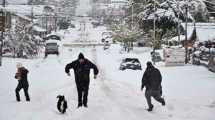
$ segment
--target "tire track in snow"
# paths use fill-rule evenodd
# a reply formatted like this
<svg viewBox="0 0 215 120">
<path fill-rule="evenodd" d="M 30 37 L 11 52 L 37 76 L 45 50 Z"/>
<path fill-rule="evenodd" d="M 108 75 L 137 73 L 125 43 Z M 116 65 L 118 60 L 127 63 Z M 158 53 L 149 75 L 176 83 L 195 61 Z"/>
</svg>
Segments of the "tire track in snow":
<svg viewBox="0 0 215 120">
<path fill-rule="evenodd" d="M 112 84 L 111 82 L 106 76 L 105 70 L 103 68 L 99 67 L 100 69 L 100 74 L 99 83 L 98 81 L 101 90 L 103 91 L 106 96 L 106 98 L 110 100 L 112 105 L 118 109 L 119 114 L 123 115 L 123 119 L 126 120 L 137 120 L 139 118 L 135 113 L 134 115 L 134 111 L 131 111 L 131 109 L 126 107 L 121 103 L 120 99 L 123 99 L 122 96 L 119 96 L 118 98 L 117 91 L 114 91 L 115 88 L 112 86 L 118 87 L 122 87 L 122 86 L 117 86 L 113 82 Z M 93 55 L 95 63 L 99 66 L 97 59 L 96 49 L 92 52 L 94 53 Z M 123 83 L 123 88 L 124 87 L 128 87 L 129 86 L 125 86 Z M 131 96 L 128 95 L 123 98 L 129 97 Z M 131 87 L 128 88 L 132 89 Z M 111 85 L 112 87 L 110 87 Z M 109 82 L 106 82 L 107 81 Z"/>
<path fill-rule="evenodd" d="M 160 108 L 164 106 L 159 106 L 155 108 L 153 112 L 149 113 L 150 112 L 146 111 L 147 106 L 144 94 L 144 92 L 141 92 L 140 89 L 135 89 L 134 87 L 137 87 L 124 82 L 116 80 L 113 80 L 107 76 L 105 69 L 102 69 L 100 66 L 100 79 L 99 84 L 101 88 L 104 92 L 108 99 L 109 98 L 112 102 L 112 103 L 116 105 L 119 109 L 123 115 L 127 117 L 126 119 L 131 120 L 131 119 L 138 120 L 144 117 L 149 118 L 155 118 L 159 117 L 150 113 L 156 113 L 158 116 L 159 114 L 160 119 L 168 119 L 173 116 L 172 115 L 169 110 L 165 109 L 163 110 L 166 111 L 167 111 L 167 113 L 161 112 L 157 113 L 157 108 L 158 109 L 162 109 Z M 96 59 L 97 64 L 99 64 L 97 61 Z"/>
<path fill-rule="evenodd" d="M 54 83 L 55 86 L 45 88 L 38 90 L 34 90 L 33 93 L 36 96 L 32 96 L 32 101 L 30 102 L 34 104 L 33 107 L 29 108 L 35 113 L 25 114 L 26 118 L 30 118 L 31 116 L 35 116 L 35 114 L 39 116 L 43 115 L 48 112 L 50 120 L 52 118 L 58 117 L 61 118 L 59 113 L 56 106 L 57 104 L 57 100 L 56 96 L 59 94 L 64 94 L 67 100 L 68 104 L 68 108 L 67 112 L 63 118 L 62 116 L 62 119 L 67 118 L 69 119 L 72 113 L 75 102 L 77 101 L 74 96 L 75 96 L 76 90 L 76 86 L 74 83 L 73 79 L 71 80 L 70 78 L 69 82 L 68 82 L 61 84 L 57 84 L 57 87 Z M 54 61 L 54 63 L 59 63 L 59 66 L 62 66 L 62 62 L 60 58 L 61 57 L 56 57 L 50 56 L 51 58 L 42 59 L 41 61 L 35 63 L 37 64 L 33 65 L 37 67 L 47 67 L 47 65 L 52 65 Z M 40 118 L 45 118 L 44 116 Z M 74 77 L 73 75 L 70 77 Z M 45 66 L 44 65 L 45 63 Z M 56 117 L 53 117 L 54 116 Z"/>
</svg>

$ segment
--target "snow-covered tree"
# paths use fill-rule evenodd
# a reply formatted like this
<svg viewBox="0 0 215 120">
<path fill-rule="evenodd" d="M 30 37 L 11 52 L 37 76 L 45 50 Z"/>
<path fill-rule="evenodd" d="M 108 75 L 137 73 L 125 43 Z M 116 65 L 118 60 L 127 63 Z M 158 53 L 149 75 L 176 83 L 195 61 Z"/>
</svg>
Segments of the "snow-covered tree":
<svg viewBox="0 0 215 120">
<path fill-rule="evenodd" d="M 14 57 L 21 57 L 30 58 L 37 55 L 39 50 L 39 46 L 38 43 L 31 32 L 32 30 L 32 24 L 25 25 L 21 24 L 16 24 L 15 29 L 6 31 L 6 34 L 4 43 L 4 47 L 9 48 L 13 53 Z"/>
<path fill-rule="evenodd" d="M 28 4 L 31 5 L 43 5 L 44 4 L 44 0 L 28 0 Z"/>
<path fill-rule="evenodd" d="M 161 43 L 163 38 L 165 37 L 169 37 L 174 36 L 178 33 L 177 29 L 181 22 L 185 22 L 187 17 L 187 22 L 195 22 L 193 21 L 199 22 L 203 22 L 208 20 L 207 14 L 208 16 L 208 14 L 205 3 L 200 0 L 188 0 L 187 2 L 183 0 L 130 0 L 131 4 L 132 2 L 134 3 L 128 10 L 128 17 L 127 17 L 131 24 L 131 20 L 133 17 L 133 22 L 135 23 L 139 23 L 140 27 L 145 31 L 145 34 L 147 34 L 152 37 L 150 38 L 154 41 L 154 18 L 155 20 L 155 38 L 159 41 L 157 42 L 151 41 L 154 43 Z M 187 9 L 187 15 L 189 16 L 186 16 L 186 7 Z M 182 29 L 180 26 L 179 28 L 180 32 Z M 133 14 L 131 11 L 133 6 Z M 166 34 L 170 35 L 172 36 L 166 36 L 168 35 Z"/>
<path fill-rule="evenodd" d="M 142 31 L 136 27 L 135 26 L 132 28 L 127 24 L 114 24 L 116 25 L 112 25 L 111 29 L 113 32 L 112 36 L 114 41 L 117 41 L 123 43 L 124 50 L 128 52 L 131 50 L 132 50 L 133 46 L 133 42 L 136 42 L 138 38 L 142 35 Z"/>
<path fill-rule="evenodd" d="M 188 5 L 188 11 L 192 16 L 196 22 L 204 22 L 208 21 L 208 12 L 206 4 L 202 1 L 204 0 L 188 0 L 188 2 L 180 1 L 179 2 L 180 6 L 184 9 L 185 9 L 185 6 Z"/>
<path fill-rule="evenodd" d="M 176 36 L 178 26 L 181 22 L 186 21 L 186 18 L 187 18 L 188 21 L 194 21 L 193 17 L 192 16 L 188 11 L 187 15 L 189 15 L 186 17 L 186 12 L 184 8 L 187 6 L 185 6 L 186 4 L 182 1 L 168 0 L 163 2 L 151 0 L 148 0 L 144 10 L 143 11 L 139 13 L 139 23 L 141 28 L 147 33 L 151 36 L 152 42 L 155 48 L 159 48 L 161 46 L 162 40 L 165 36 L 166 38 L 166 34 L 174 36 L 175 34 Z M 154 22 L 155 24 L 155 31 L 154 28 Z"/>
</svg>

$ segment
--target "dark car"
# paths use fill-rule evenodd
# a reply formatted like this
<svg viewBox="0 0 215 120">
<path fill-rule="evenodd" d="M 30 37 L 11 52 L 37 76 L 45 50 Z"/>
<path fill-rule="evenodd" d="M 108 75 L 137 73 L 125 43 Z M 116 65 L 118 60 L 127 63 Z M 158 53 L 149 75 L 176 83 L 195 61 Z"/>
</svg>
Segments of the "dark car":
<svg viewBox="0 0 215 120">
<path fill-rule="evenodd" d="M 58 50 L 59 46 L 56 42 L 48 42 L 47 44 L 46 42 L 45 49 L 45 57 L 46 57 L 50 54 L 54 54 L 59 55 L 59 48 Z"/>
<path fill-rule="evenodd" d="M 123 70 L 127 69 L 138 70 L 142 70 L 141 64 L 137 58 L 125 58 L 124 60 L 123 58 L 121 65 L 120 63 L 120 68 L 118 69 Z"/>
<path fill-rule="evenodd" d="M 161 56 L 159 52 L 156 52 L 152 51 L 151 54 L 151 58 L 153 62 L 158 62 L 162 61 L 162 60 Z"/>
</svg>

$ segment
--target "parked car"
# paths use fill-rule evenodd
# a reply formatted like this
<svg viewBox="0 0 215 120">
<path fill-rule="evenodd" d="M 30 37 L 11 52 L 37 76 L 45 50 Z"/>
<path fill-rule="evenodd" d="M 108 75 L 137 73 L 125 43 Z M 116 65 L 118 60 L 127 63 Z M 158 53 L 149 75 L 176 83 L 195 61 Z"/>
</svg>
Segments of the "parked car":
<svg viewBox="0 0 215 120">
<path fill-rule="evenodd" d="M 137 41 L 137 45 L 138 47 L 142 47 L 146 46 L 146 41 L 144 40 L 140 40 L 142 41 Z"/>
<path fill-rule="evenodd" d="M 142 70 L 141 64 L 137 58 L 126 58 L 124 59 L 123 59 L 120 65 L 120 68 L 118 69 L 123 70 L 127 69 L 138 70 Z"/>
<path fill-rule="evenodd" d="M 70 28 L 75 28 L 75 25 L 74 24 L 70 24 Z"/>
<path fill-rule="evenodd" d="M 101 25 L 101 22 L 97 21 L 92 21 L 91 23 L 93 26 L 93 28 L 97 27 Z"/>
<path fill-rule="evenodd" d="M 153 52 L 152 50 L 151 55 L 151 57 L 153 62 L 158 62 L 162 61 L 162 60 L 161 56 L 159 52 Z"/>
<path fill-rule="evenodd" d="M 59 55 L 59 46 L 57 42 L 53 41 L 48 41 L 47 43 L 46 41 L 45 50 L 45 57 L 46 57 L 50 54 L 54 54 Z"/>
<path fill-rule="evenodd" d="M 106 32 L 108 31 L 102 33 L 102 37 L 101 41 L 104 42 L 108 41 L 109 43 L 112 42 L 112 32 Z"/>
<path fill-rule="evenodd" d="M 195 51 L 192 56 L 192 64 L 196 65 L 200 65 L 201 64 L 200 59 L 200 55 L 201 51 Z"/>
<path fill-rule="evenodd" d="M 103 47 L 104 51 L 105 50 L 110 48 L 110 43 L 107 41 L 106 41 Z"/>
</svg>

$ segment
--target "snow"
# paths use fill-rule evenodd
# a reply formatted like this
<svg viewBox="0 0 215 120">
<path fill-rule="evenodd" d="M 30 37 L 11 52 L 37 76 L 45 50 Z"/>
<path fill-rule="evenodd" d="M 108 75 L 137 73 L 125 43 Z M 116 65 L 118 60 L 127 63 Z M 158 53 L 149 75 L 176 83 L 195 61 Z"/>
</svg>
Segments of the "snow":
<svg viewBox="0 0 215 120">
<path fill-rule="evenodd" d="M 35 31 L 42 32 L 46 32 L 46 29 L 44 29 L 38 26 L 33 26 L 33 28 Z"/>
<path fill-rule="evenodd" d="M 15 118 L 17 120 L 54 120 L 52 119 L 67 120 L 140 120 L 144 119 L 151 120 L 167 120 L 214 120 L 215 102 L 215 75 L 204 67 L 200 66 L 195 66 L 189 65 L 177 67 L 165 67 L 163 62 L 156 64 L 156 67 L 159 68 L 163 76 L 163 92 L 167 105 L 164 107 L 157 103 L 153 99 L 154 109 L 155 110 L 150 113 L 146 111 L 147 106 L 144 94 L 144 92 L 140 92 L 141 80 L 147 61 L 150 61 L 150 56 L 151 48 L 134 48 L 134 51 L 127 53 L 120 52 L 122 48 L 117 44 L 112 44 L 109 49 L 104 51 L 102 46 L 91 47 L 89 46 L 82 47 L 78 46 L 70 47 L 61 46 L 60 52 L 60 56 L 51 55 L 44 59 L 44 52 L 36 59 L 23 59 L 3 58 L 3 65 L 0 69 L 0 74 L 2 82 L 0 85 L 0 105 L 2 109 L 0 113 L 0 120 L 11 120 Z M 65 65 L 73 60 L 77 59 L 78 55 L 80 52 L 84 53 L 85 57 L 92 61 L 98 65 L 100 72 L 97 79 L 93 79 L 93 75 L 91 71 L 91 81 L 89 95 L 89 108 L 84 108 L 76 109 L 77 105 L 77 93 L 73 73 L 70 78 L 65 74 L 64 69 Z M 20 91 L 22 100 L 19 104 L 15 99 L 15 89 L 18 82 L 13 78 L 16 71 L 15 67 L 17 62 L 22 62 L 29 70 L 29 81 L 30 85 L 29 90 L 31 101 L 27 103 L 24 99 L 23 91 Z M 126 57 L 134 57 L 139 59 L 143 69 L 142 71 L 138 70 L 137 71 L 131 70 L 120 71 L 119 68 L 121 60 Z M 93 28 L 87 21 L 86 30 L 89 35 L 88 42 L 100 42 L 102 32 L 106 31 L 105 27 Z M 74 43 L 80 38 L 79 33 L 81 32 L 78 27 L 65 32 L 63 31 L 58 31 L 65 36 L 61 44 Z M 68 110 L 66 114 L 60 114 L 57 110 L 57 95 L 64 94 L 68 103 Z"/>
<path fill-rule="evenodd" d="M 178 36 L 176 36 L 174 37 L 167 41 L 179 41 Z M 180 35 L 180 41 L 185 40 L 185 36 L 184 35 Z"/>
<path fill-rule="evenodd" d="M 31 18 L 26 16 L 22 14 L 15 14 L 19 17 L 20 17 L 25 20 L 30 22 L 32 19 Z"/>
<path fill-rule="evenodd" d="M 171 10 L 167 10 L 158 8 L 155 13 L 157 15 L 155 16 L 159 18 L 165 16 L 171 18 L 175 18 L 176 17 L 173 11 Z M 154 19 L 154 14 L 150 14 L 147 19 Z"/>
<path fill-rule="evenodd" d="M 17 0 L 19 1 L 15 0 L 6 0 L 8 4 L 27 4 L 27 1 L 29 0 Z M 1 1 L 2 1 L 3 0 L 1 0 Z"/>
<path fill-rule="evenodd" d="M 5 9 L 11 12 L 18 14 L 27 15 L 31 15 L 32 9 L 34 14 L 35 15 L 43 15 L 43 12 L 45 5 L 16 5 L 18 4 L 14 5 L 9 5 L 11 4 L 7 5 L 6 5 Z M 53 8 L 55 7 L 51 6 L 49 6 Z M 3 8 L 1 5 L 0 8 Z"/>
</svg>

